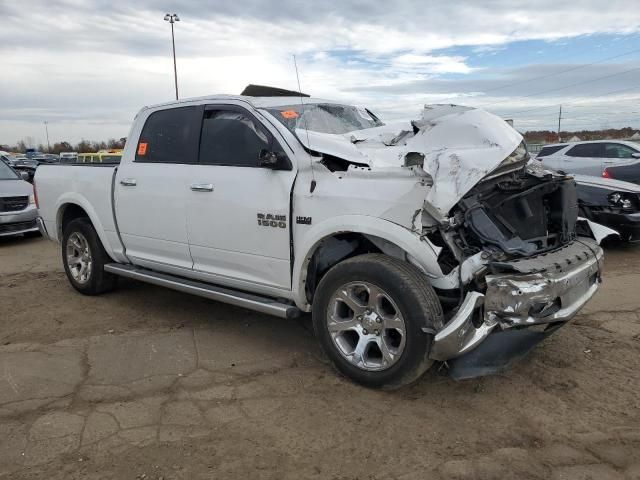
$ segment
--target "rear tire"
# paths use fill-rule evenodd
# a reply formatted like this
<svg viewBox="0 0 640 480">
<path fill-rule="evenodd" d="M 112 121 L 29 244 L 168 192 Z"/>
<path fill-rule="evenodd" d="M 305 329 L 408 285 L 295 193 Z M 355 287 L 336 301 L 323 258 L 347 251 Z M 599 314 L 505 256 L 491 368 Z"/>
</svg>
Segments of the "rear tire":
<svg viewBox="0 0 640 480">
<path fill-rule="evenodd" d="M 434 363 L 429 357 L 433 336 L 431 332 L 441 327 L 443 322 L 442 306 L 422 271 L 411 264 L 382 254 L 367 254 L 348 259 L 334 266 L 324 275 L 317 288 L 312 309 L 314 330 L 322 348 L 337 370 L 354 381 L 368 387 L 390 389 L 400 388 L 417 380 Z"/>
<path fill-rule="evenodd" d="M 61 250 L 64 268 L 70 283 L 79 292 L 86 295 L 97 295 L 115 289 L 117 282 L 117 276 L 104 272 L 104 265 L 112 262 L 105 250 L 91 222 L 86 218 L 78 218 L 70 222 L 64 229 Z"/>
</svg>

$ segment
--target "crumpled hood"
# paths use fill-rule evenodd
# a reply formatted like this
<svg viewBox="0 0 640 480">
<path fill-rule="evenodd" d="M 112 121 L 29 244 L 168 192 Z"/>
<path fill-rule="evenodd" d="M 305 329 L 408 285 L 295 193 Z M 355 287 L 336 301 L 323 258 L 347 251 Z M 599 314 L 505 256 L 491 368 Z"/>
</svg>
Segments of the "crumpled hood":
<svg viewBox="0 0 640 480">
<path fill-rule="evenodd" d="M 421 118 L 412 122 L 400 122 L 344 134 L 326 134 L 298 129 L 296 133 L 301 142 L 314 151 L 338 157 L 351 162 L 368 165 L 372 170 L 405 166 L 405 155 L 412 152 L 424 155 L 424 169 L 434 180 L 426 199 L 443 217 L 478 182 L 497 167 L 516 149 L 523 140 L 522 136 L 502 119 L 483 110 L 453 105 L 431 105 L 424 108 Z"/>
</svg>

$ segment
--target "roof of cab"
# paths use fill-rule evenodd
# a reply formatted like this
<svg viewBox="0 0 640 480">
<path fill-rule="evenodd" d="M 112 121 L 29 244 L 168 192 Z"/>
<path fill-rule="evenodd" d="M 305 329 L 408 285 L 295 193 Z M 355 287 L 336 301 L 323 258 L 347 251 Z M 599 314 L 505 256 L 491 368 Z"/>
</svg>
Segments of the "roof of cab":
<svg viewBox="0 0 640 480">
<path fill-rule="evenodd" d="M 345 102 L 341 102 L 311 97 L 307 97 L 293 96 L 289 97 L 285 96 L 259 97 L 240 95 L 209 95 L 205 96 L 188 98 L 147 106 L 142 109 L 161 109 L 164 107 L 168 107 L 192 104 L 201 104 L 210 101 L 218 102 L 221 101 L 242 101 L 247 103 L 256 108 L 268 108 L 289 105 L 299 105 L 301 101 L 305 104 L 319 103 L 340 104 Z"/>
</svg>

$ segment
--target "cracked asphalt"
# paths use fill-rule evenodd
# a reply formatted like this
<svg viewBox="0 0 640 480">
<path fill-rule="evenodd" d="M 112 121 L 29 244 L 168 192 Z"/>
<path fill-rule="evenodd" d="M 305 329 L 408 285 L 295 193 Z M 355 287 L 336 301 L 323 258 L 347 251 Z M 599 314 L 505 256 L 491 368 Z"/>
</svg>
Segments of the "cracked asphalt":
<svg viewBox="0 0 640 480">
<path fill-rule="evenodd" d="M 306 320 L 287 321 L 136 282 L 122 281 L 118 291 L 99 297 L 85 297 L 72 290 L 63 274 L 58 246 L 40 239 L 0 239 L 0 479 L 208 479 L 213 478 L 316 479 L 640 479 L 640 247 L 612 245 L 606 249 L 603 289 L 571 324 L 557 332 L 512 370 L 500 376 L 457 382 L 448 379 L 445 368 L 431 370 L 414 386 L 395 392 L 370 391 L 355 385 L 335 374 L 320 354 Z"/>
</svg>

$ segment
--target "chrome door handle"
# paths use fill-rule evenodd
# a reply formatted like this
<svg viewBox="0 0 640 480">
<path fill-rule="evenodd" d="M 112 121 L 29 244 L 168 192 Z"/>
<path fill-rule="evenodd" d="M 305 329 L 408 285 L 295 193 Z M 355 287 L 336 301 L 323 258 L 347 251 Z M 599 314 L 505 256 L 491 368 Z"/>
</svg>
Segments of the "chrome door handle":
<svg viewBox="0 0 640 480">
<path fill-rule="evenodd" d="M 205 184 L 195 183 L 190 185 L 190 189 L 193 191 L 206 192 L 212 192 L 214 187 L 213 188 L 213 184 Z"/>
<path fill-rule="evenodd" d="M 127 178 L 120 180 L 120 184 L 124 186 L 136 186 L 137 184 L 136 180 L 131 178 Z"/>
</svg>

